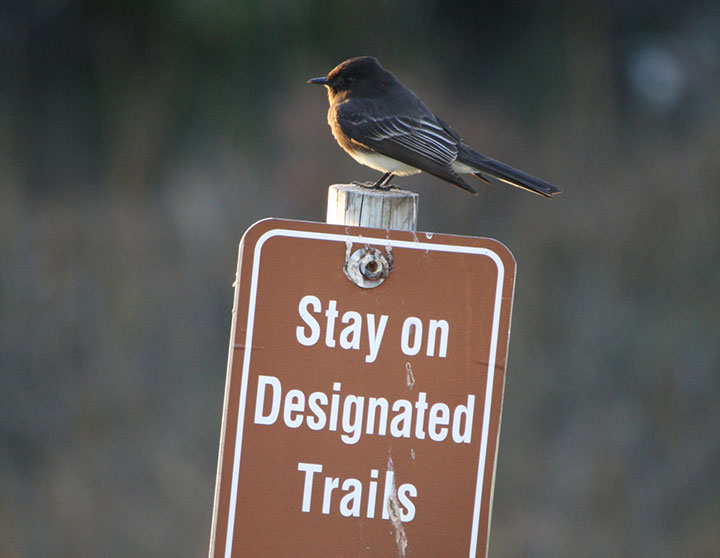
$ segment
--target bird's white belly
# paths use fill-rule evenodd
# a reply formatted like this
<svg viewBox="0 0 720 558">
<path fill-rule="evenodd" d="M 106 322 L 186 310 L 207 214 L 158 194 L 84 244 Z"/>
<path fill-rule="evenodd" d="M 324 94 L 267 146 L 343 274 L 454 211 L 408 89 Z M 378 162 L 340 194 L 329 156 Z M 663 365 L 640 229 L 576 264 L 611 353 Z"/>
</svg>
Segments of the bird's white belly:
<svg viewBox="0 0 720 558">
<path fill-rule="evenodd" d="M 359 163 L 365 165 L 382 172 L 390 172 L 397 175 L 409 175 L 422 172 L 418 169 L 391 158 L 377 153 L 372 153 L 355 150 L 349 154 Z"/>
<path fill-rule="evenodd" d="M 453 161 L 451 166 L 453 171 L 459 174 L 470 174 L 478 172 L 478 170 L 459 162 L 457 160 Z"/>
</svg>

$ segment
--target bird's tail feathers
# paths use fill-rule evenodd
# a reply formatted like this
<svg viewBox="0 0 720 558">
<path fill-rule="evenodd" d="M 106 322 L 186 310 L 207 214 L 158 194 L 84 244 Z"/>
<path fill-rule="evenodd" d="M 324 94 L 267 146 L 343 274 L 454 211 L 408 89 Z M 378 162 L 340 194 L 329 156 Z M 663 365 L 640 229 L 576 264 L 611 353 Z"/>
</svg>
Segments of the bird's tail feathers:
<svg viewBox="0 0 720 558">
<path fill-rule="evenodd" d="M 548 198 L 552 198 L 555 195 L 562 192 L 562 190 L 546 182 L 494 159 L 485 156 L 466 147 L 465 149 L 461 149 L 458 155 L 458 161 L 472 168 L 478 172 L 472 173 L 477 177 L 487 182 L 487 180 L 481 173 L 489 175 L 509 184 Z"/>
</svg>

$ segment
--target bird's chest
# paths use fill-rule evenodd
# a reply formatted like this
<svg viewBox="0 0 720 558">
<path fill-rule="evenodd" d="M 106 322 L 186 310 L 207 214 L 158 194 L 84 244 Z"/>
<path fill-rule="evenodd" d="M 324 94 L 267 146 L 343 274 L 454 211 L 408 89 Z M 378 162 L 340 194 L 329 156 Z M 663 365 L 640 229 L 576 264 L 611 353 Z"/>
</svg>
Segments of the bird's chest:
<svg viewBox="0 0 720 558">
<path fill-rule="evenodd" d="M 328 111 L 327 119 L 334 138 L 343 149 L 348 150 L 357 149 L 351 143 L 351 138 L 344 133 L 340 125 L 337 110 L 337 106 L 331 106 Z"/>
</svg>

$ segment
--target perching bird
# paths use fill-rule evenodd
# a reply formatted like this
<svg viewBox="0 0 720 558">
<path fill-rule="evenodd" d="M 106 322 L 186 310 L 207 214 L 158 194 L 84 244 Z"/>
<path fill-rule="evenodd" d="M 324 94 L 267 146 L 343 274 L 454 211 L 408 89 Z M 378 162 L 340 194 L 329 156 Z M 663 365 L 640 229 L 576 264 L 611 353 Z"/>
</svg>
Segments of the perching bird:
<svg viewBox="0 0 720 558">
<path fill-rule="evenodd" d="M 372 187 L 379 188 L 386 186 L 394 175 L 409 175 L 424 171 L 475 194 L 474 190 L 459 174 L 472 174 L 488 183 L 484 173 L 510 184 L 549 198 L 562 190 L 526 173 L 484 155 L 470 148 L 449 125 L 438 117 L 410 90 L 402 85 L 393 74 L 383 68 L 374 57 L 358 57 L 344 61 L 329 72 L 327 76 L 310 79 L 308 83 L 326 85 L 329 101 L 328 122 L 339 145 L 358 162 L 385 173 Z"/>
</svg>

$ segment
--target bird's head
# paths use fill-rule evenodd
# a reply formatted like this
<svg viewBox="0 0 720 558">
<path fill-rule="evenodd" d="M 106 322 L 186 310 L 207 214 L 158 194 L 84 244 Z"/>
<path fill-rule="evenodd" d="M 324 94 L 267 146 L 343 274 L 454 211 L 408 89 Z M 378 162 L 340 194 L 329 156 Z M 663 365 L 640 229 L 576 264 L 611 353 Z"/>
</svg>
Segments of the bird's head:
<svg viewBox="0 0 720 558">
<path fill-rule="evenodd" d="M 382 67 L 376 58 L 364 56 L 349 59 L 341 63 L 330 71 L 327 76 L 310 79 L 307 83 L 325 85 L 328 89 L 329 100 L 332 104 L 339 97 L 343 98 L 350 93 L 359 96 L 372 96 L 379 93 L 389 85 L 396 81 L 393 75 Z"/>
</svg>

